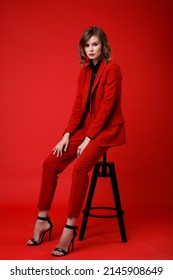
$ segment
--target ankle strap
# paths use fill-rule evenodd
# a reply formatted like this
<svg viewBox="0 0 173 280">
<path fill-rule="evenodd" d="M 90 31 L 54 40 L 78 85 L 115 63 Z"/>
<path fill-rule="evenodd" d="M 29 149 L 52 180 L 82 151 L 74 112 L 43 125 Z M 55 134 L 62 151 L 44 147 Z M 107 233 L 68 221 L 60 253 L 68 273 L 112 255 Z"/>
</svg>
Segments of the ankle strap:
<svg viewBox="0 0 173 280">
<path fill-rule="evenodd" d="M 66 223 L 65 228 L 72 229 L 78 229 L 78 227 L 76 226 L 71 226 L 67 224 Z"/>
<path fill-rule="evenodd" d="M 42 220 L 49 221 L 50 219 L 50 217 L 49 216 L 45 217 L 42 217 L 38 216 L 37 218 L 38 220 Z"/>
</svg>

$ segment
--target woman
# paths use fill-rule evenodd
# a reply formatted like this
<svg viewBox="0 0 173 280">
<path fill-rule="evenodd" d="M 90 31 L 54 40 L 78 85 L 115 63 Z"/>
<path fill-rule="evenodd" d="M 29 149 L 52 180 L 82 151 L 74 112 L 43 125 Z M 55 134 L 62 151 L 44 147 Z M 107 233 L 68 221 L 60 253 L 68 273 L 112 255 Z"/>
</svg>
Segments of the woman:
<svg viewBox="0 0 173 280">
<path fill-rule="evenodd" d="M 45 160 L 43 165 L 42 182 L 38 206 L 39 210 L 37 220 L 35 225 L 33 238 L 27 242 L 27 245 L 32 246 L 41 244 L 45 234 L 49 233 L 50 240 L 53 225 L 48 215 L 55 192 L 58 176 L 73 160 L 77 158 L 76 163 L 73 169 L 70 196 L 69 201 L 67 222 L 62 233 L 59 243 L 52 253 L 53 256 L 64 256 L 73 248 L 76 235 L 76 221 L 80 214 L 87 190 L 89 180 L 88 173 L 101 157 L 110 147 L 123 144 L 125 143 L 125 136 L 124 119 L 121 110 L 121 84 L 122 78 L 119 66 L 110 60 L 111 50 L 107 41 L 107 37 L 103 30 L 97 27 L 90 27 L 83 32 L 79 45 L 79 56 L 82 67 L 78 81 L 78 88 L 75 102 L 72 109 L 72 113 L 61 140 L 54 148 L 50 156 Z"/>
</svg>

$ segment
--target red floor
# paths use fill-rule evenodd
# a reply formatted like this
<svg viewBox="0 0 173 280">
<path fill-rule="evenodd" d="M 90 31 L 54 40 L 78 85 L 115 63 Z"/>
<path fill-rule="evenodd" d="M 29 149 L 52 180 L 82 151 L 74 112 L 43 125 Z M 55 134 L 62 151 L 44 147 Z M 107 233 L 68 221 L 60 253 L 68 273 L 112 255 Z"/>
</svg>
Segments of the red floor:
<svg viewBox="0 0 173 280">
<path fill-rule="evenodd" d="M 125 218 L 125 222 L 128 241 L 127 243 L 122 243 L 121 240 L 117 220 L 115 219 L 101 219 L 89 218 L 88 226 L 86 232 L 84 241 L 75 241 L 75 250 L 62 259 L 74 260 L 78 259 L 83 260 L 87 259 L 102 260 L 100 259 L 125 260 L 129 260 L 134 259 L 138 260 L 142 259 L 147 260 L 159 260 L 163 259 L 168 260 L 173 260 L 173 232 L 172 213 L 168 210 L 164 213 L 162 209 L 159 210 L 155 209 L 151 211 L 151 214 L 145 213 L 139 207 L 135 209 L 126 209 Z M 25 206 L 15 205 L 12 207 L 7 206 L 1 208 L 2 217 L 1 217 L 0 246 L 0 259 L 3 260 L 50 260 L 55 258 L 51 256 L 51 251 L 56 245 L 65 221 L 65 217 L 57 217 L 54 212 L 50 213 L 52 220 L 54 223 L 53 238 L 51 242 L 47 242 L 47 237 L 42 245 L 34 247 L 29 247 L 25 245 L 26 240 L 32 237 L 32 233 L 36 210 L 33 206 Z M 81 218 L 78 223 L 80 227 Z M 63 212 L 63 205 L 62 207 L 62 214 Z"/>
</svg>

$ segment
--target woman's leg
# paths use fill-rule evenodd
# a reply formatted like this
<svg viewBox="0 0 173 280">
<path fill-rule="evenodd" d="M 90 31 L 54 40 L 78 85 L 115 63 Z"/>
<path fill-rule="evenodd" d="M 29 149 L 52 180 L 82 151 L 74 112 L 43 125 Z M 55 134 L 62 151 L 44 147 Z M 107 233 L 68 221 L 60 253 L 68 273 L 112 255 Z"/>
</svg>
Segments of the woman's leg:
<svg viewBox="0 0 173 280">
<path fill-rule="evenodd" d="M 76 157 L 77 147 L 71 145 L 66 153 L 64 151 L 63 155 L 58 157 L 52 153 L 47 157 L 43 164 L 42 177 L 40 193 L 38 203 L 38 209 L 43 210 L 50 210 L 54 196 L 56 189 L 58 177 L 59 174 L 63 172 L 63 171 Z"/>
<path fill-rule="evenodd" d="M 72 180 L 68 208 L 68 217 L 74 217 L 78 218 L 81 212 L 85 197 L 88 189 L 89 179 L 88 173 L 99 160 L 104 153 L 108 150 L 108 147 L 102 147 L 98 146 L 97 141 L 92 140 L 83 152 L 79 159 L 77 160 L 75 165 L 73 169 Z"/>
<path fill-rule="evenodd" d="M 71 188 L 69 201 L 68 212 L 67 224 L 74 226 L 75 225 L 81 211 L 86 194 L 88 187 L 89 179 L 88 174 L 89 172 L 92 168 L 99 160 L 102 155 L 107 151 L 108 147 L 99 147 L 97 141 L 93 139 L 85 149 L 82 154 L 77 160 L 73 170 Z M 71 240 L 72 240 L 73 236 L 73 231 L 66 228 L 64 228 L 64 229 L 57 247 L 67 251 Z M 63 255 L 63 253 L 58 251 L 53 251 L 53 255 Z"/>
<path fill-rule="evenodd" d="M 47 217 L 48 215 L 48 211 L 50 210 L 56 188 L 58 175 L 59 174 L 77 157 L 77 148 L 85 138 L 84 132 L 79 130 L 79 131 L 70 138 L 70 141 L 69 146 L 67 152 L 64 152 L 63 155 L 58 157 L 52 153 L 47 157 L 43 164 L 42 180 L 40 194 L 38 204 L 39 211 L 38 214 L 39 217 Z M 39 239 L 42 232 L 46 231 L 50 226 L 49 222 L 44 220 L 37 220 L 35 225 L 33 238 L 34 238 L 37 243 Z M 27 244 L 32 245 L 32 240 L 28 240 Z"/>
</svg>

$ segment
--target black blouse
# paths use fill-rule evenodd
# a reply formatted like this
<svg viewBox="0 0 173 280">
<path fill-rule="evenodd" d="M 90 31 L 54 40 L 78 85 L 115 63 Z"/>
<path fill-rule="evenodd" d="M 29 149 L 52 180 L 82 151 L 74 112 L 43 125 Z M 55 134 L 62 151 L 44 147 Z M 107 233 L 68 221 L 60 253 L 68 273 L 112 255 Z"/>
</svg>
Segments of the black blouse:
<svg viewBox="0 0 173 280">
<path fill-rule="evenodd" d="M 90 95 L 94 81 L 100 65 L 101 61 L 99 60 L 95 66 L 92 60 L 90 60 L 90 67 L 92 70 L 92 74 L 90 84 L 89 93 L 89 97 Z"/>
</svg>

